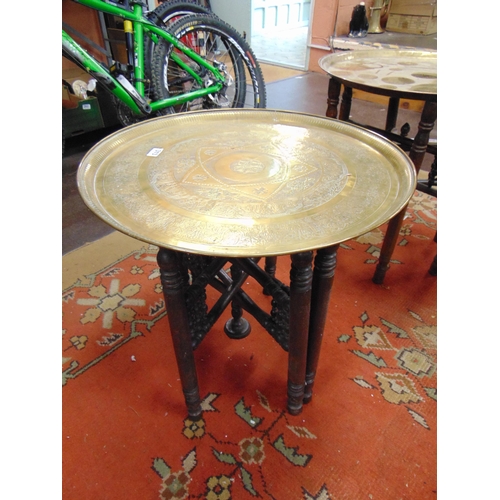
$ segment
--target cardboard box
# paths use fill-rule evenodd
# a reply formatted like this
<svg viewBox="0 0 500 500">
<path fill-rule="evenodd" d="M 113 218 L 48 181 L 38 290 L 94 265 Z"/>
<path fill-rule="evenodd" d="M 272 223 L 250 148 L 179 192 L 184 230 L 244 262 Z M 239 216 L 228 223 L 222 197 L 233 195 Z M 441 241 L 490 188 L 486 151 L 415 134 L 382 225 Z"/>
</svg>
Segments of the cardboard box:
<svg viewBox="0 0 500 500">
<path fill-rule="evenodd" d="M 89 74 L 82 69 L 76 67 L 69 69 L 63 69 L 62 74 L 62 79 L 70 85 L 74 83 L 74 81 L 80 80 L 86 82 L 88 82 L 91 77 Z"/>
<path fill-rule="evenodd" d="M 78 107 L 78 104 L 81 99 L 73 93 L 71 91 L 67 86 L 63 84 L 62 87 L 62 107 L 65 109 L 73 109 Z"/>
<path fill-rule="evenodd" d="M 437 0 L 393 0 L 390 6 L 386 28 L 387 31 L 413 34 L 421 34 L 425 35 L 437 33 Z"/>
</svg>

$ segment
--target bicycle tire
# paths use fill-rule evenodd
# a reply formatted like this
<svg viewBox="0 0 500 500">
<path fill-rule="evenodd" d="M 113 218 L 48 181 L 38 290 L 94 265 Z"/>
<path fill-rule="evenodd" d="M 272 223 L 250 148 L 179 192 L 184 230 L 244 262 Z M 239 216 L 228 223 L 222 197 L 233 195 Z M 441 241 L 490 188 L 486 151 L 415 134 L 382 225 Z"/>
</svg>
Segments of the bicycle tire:
<svg viewBox="0 0 500 500">
<path fill-rule="evenodd" d="M 210 9 L 203 6 L 192 0 L 170 0 L 161 4 L 155 9 L 147 14 L 147 18 L 157 25 L 166 29 L 177 20 L 186 15 L 201 14 L 213 15 Z M 147 34 L 144 38 L 144 54 L 145 94 L 147 98 L 153 97 L 152 84 L 152 59 L 156 43 Z M 127 106 L 116 99 L 114 100 L 117 111 L 117 117 L 121 125 L 125 127 L 141 121 L 143 118 L 134 115 Z M 162 115 L 175 112 L 169 108 L 155 113 L 155 115 Z M 129 76 L 132 81 L 133 77 L 132 72 Z"/>
<path fill-rule="evenodd" d="M 225 107 L 240 108 L 244 107 L 259 108 L 266 108 L 266 91 L 262 71 L 250 46 L 236 30 L 220 19 L 211 15 L 190 15 L 180 19 L 169 27 L 169 32 L 184 43 L 198 52 L 204 51 L 203 57 L 214 65 L 225 69 L 221 71 L 226 75 L 226 85 L 218 94 L 206 96 L 190 102 L 177 105 L 172 109 L 176 112 Z M 174 50 L 174 46 L 162 40 L 155 49 L 152 64 L 152 73 L 153 93 L 156 100 L 168 98 L 200 87 L 195 80 L 178 66 L 171 57 Z M 189 65 L 204 79 L 205 85 L 210 85 L 210 74 L 192 60 Z M 194 39 L 196 46 L 191 46 Z M 178 56 L 183 54 L 177 51 Z"/>
<path fill-rule="evenodd" d="M 184 15 L 199 14 L 203 14 L 212 15 L 211 10 L 203 6 L 192 0 L 170 0 L 160 4 L 152 11 L 162 22 L 167 27 Z"/>
<path fill-rule="evenodd" d="M 160 4 L 152 11 L 147 14 L 148 19 L 157 25 L 168 29 L 168 27 L 183 16 L 195 14 L 201 14 L 214 15 L 209 8 L 204 7 L 193 0 L 170 0 Z M 146 36 L 144 48 L 145 73 L 147 79 L 151 80 L 151 67 L 155 44 L 151 38 Z"/>
</svg>

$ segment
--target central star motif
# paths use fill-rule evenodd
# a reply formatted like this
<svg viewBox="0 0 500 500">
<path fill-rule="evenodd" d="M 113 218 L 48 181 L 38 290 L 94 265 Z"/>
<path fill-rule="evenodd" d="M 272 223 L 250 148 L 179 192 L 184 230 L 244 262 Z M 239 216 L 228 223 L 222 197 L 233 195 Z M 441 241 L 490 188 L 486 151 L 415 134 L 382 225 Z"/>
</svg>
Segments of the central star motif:
<svg viewBox="0 0 500 500">
<path fill-rule="evenodd" d="M 283 152 L 276 148 L 271 151 L 259 151 L 257 147 L 252 150 L 209 147 L 211 148 L 201 148 L 197 153 L 198 161 L 184 176 L 180 183 L 192 185 L 209 190 L 215 188 L 222 188 L 227 191 L 260 200 L 267 200 L 286 184 L 302 177 L 307 177 L 319 169 L 293 157 L 285 162 L 282 158 Z"/>
</svg>

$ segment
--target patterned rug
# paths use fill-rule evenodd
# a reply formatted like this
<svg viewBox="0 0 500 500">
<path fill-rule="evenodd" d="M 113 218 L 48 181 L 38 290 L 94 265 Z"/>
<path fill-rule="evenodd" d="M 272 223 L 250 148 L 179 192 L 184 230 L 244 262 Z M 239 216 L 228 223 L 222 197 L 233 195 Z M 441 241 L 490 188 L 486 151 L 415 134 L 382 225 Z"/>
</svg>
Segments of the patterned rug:
<svg viewBox="0 0 500 500">
<path fill-rule="evenodd" d="M 436 279 L 427 273 L 436 252 L 436 198 L 417 192 L 412 200 L 384 285 L 374 285 L 371 281 L 386 226 L 341 245 L 313 398 L 298 417 L 286 413 L 287 355 L 251 316 L 252 333 L 243 340 L 228 340 L 223 331 L 226 312 L 195 352 L 204 412 L 201 422 L 188 420 L 175 361 L 156 262 L 156 248 L 115 233 L 64 257 L 63 310 L 63 499 L 274 499 L 278 500 L 377 499 L 436 499 L 437 330 Z M 251 280 L 243 288 L 264 305 L 270 301 Z M 278 277 L 288 283 L 289 257 L 278 258 Z M 215 300 L 217 293 L 209 289 L 209 300 Z"/>
</svg>

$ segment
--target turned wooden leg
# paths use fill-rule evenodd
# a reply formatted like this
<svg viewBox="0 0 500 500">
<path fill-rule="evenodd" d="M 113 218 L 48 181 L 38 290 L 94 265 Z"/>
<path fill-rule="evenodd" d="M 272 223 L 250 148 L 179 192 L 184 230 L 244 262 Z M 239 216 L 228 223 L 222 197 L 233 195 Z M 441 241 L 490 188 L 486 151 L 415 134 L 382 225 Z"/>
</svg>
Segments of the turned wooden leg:
<svg viewBox="0 0 500 500">
<path fill-rule="evenodd" d="M 313 391 L 313 387 L 317 369 L 323 336 L 326 320 L 330 295 L 337 263 L 337 251 L 340 245 L 335 245 L 317 251 L 314 265 L 310 317 L 306 375 L 306 384 L 304 398 L 304 403 L 310 402 Z"/>
<path fill-rule="evenodd" d="M 396 127 L 399 108 L 400 99 L 396 97 L 390 97 L 389 99 L 388 110 L 386 118 L 385 132 L 390 132 Z"/>
<path fill-rule="evenodd" d="M 157 260 L 160 270 L 160 275 L 174 348 L 181 382 L 189 417 L 194 420 L 198 420 L 202 413 L 195 362 L 194 358 L 184 295 L 184 281 L 177 253 L 171 250 L 160 248 L 157 256 Z"/>
<path fill-rule="evenodd" d="M 292 265 L 290 273 L 290 303 L 288 381 L 288 411 L 293 415 L 299 414 L 302 410 L 305 382 L 307 354 L 309 325 L 312 285 L 312 259 L 313 251 L 291 255 Z"/>
<path fill-rule="evenodd" d="M 421 166 L 428 146 L 430 133 L 434 127 L 437 116 L 437 101 L 426 101 L 422 113 L 418 127 L 418 131 L 413 141 L 409 156 L 413 163 L 418 174 Z"/>
<path fill-rule="evenodd" d="M 434 156 L 434 159 L 429 172 L 427 185 L 430 189 L 431 188 L 435 185 L 437 177 L 437 152 Z"/>
<path fill-rule="evenodd" d="M 409 156 L 413 163 L 418 174 L 424 158 L 429 140 L 429 136 L 434 126 L 437 116 L 437 103 L 434 101 L 426 101 L 422 113 L 418 127 L 418 131 L 412 144 Z M 377 284 L 382 284 L 389 266 L 390 260 L 394 251 L 399 233 L 406 211 L 406 205 L 401 211 L 389 221 L 388 228 L 383 243 L 378 263 L 372 281 Z"/>
<path fill-rule="evenodd" d="M 225 333 L 232 339 L 242 339 L 249 335 L 251 328 L 250 322 L 241 316 L 243 316 L 243 310 L 240 303 L 236 297 L 231 302 L 231 306 L 232 318 L 226 322 L 224 329 Z M 244 273 L 242 269 L 234 263 L 231 267 L 231 278 L 233 283 L 237 283 L 242 277 Z"/>
<path fill-rule="evenodd" d="M 352 102 L 352 92 L 353 92 L 351 87 L 344 87 L 344 91 L 342 95 L 342 98 L 340 107 L 339 120 L 344 121 L 348 121 L 350 114 Z"/>
<path fill-rule="evenodd" d="M 382 284 L 390 264 L 390 260 L 394 251 L 402 224 L 406 211 L 406 205 L 402 211 L 397 214 L 389 221 L 386 233 L 383 242 L 378 262 L 372 281 L 376 284 Z"/>
<path fill-rule="evenodd" d="M 437 276 L 437 254 L 436 254 L 430 267 L 428 273 L 433 276 Z M 437 243 L 437 231 L 436 233 L 433 240 Z"/>
<path fill-rule="evenodd" d="M 272 256 L 270 257 L 266 257 L 265 260 L 265 272 L 270 276 L 275 277 L 276 270 L 277 264 L 277 258 L 276 256 Z M 269 290 L 265 287 L 264 286 L 263 291 L 264 295 L 270 295 L 270 294 Z"/>
<path fill-rule="evenodd" d="M 433 276 L 437 276 L 437 254 L 434 258 L 432 263 L 429 269 L 429 274 Z"/>
<path fill-rule="evenodd" d="M 326 116 L 330 118 L 337 118 L 337 108 L 339 103 L 339 99 L 341 87 L 341 83 L 333 77 L 330 77 L 328 89 L 327 107 Z"/>
</svg>

